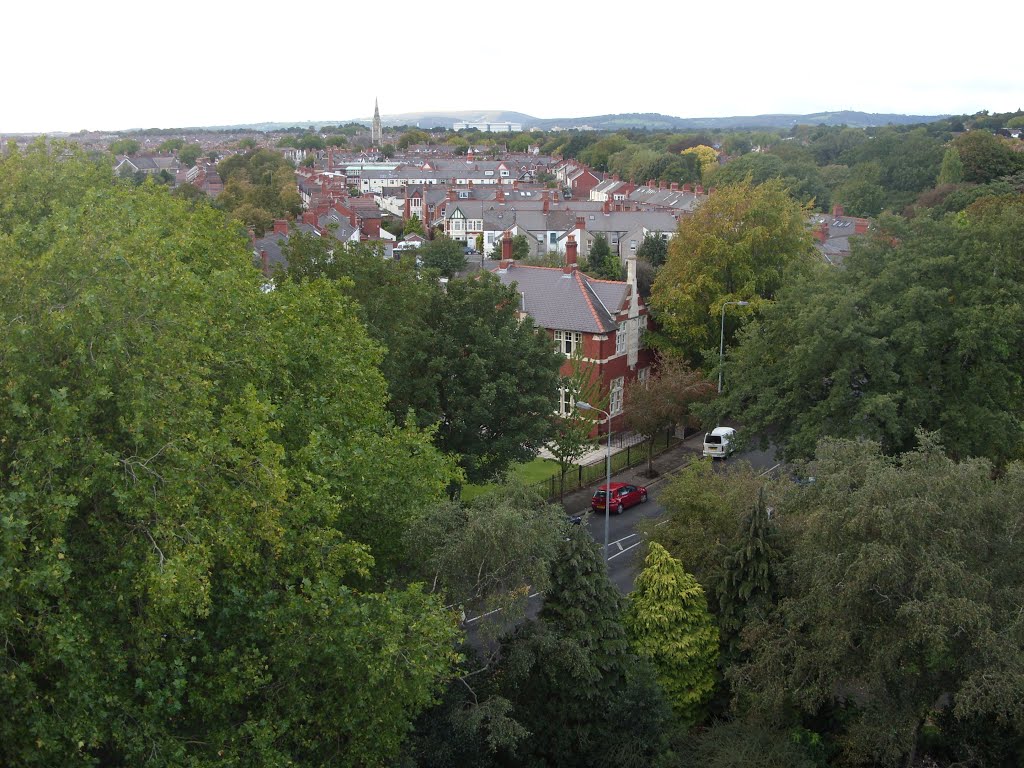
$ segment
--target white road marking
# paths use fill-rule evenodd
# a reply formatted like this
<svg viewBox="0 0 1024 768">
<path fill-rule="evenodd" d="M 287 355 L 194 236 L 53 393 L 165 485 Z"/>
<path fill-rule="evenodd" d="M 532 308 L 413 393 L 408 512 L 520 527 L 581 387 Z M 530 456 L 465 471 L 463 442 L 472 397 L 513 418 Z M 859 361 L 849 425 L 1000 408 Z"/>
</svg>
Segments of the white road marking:
<svg viewBox="0 0 1024 768">
<path fill-rule="evenodd" d="M 629 546 L 625 548 L 621 548 L 621 551 L 616 553 L 609 556 L 609 560 L 613 559 L 619 556 L 628 552 L 634 548 L 641 545 L 644 542 L 640 541 L 636 543 Z"/>
<path fill-rule="evenodd" d="M 473 623 L 481 619 L 492 615 L 501 612 L 501 609 L 496 609 L 489 612 L 475 616 L 471 618 L 466 618 L 463 623 L 468 624 Z M 543 593 L 539 591 L 528 595 L 528 600 L 542 595 Z"/>
</svg>

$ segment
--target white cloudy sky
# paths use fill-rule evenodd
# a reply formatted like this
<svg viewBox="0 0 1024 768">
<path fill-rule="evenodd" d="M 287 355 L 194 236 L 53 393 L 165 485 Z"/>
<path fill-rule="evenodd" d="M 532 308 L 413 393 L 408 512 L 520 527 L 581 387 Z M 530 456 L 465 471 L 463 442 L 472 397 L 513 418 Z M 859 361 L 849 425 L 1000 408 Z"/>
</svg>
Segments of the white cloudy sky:
<svg viewBox="0 0 1024 768">
<path fill-rule="evenodd" d="M 378 96 L 383 115 L 433 110 L 512 110 L 547 118 L 626 112 L 657 112 L 683 117 L 800 113 L 846 109 L 913 114 L 951 114 L 1012 111 L 1024 105 L 1019 36 L 1024 16 L 1020 3 L 985 0 L 961 3 L 890 0 L 700 3 L 593 0 L 432 1 L 319 4 L 181 0 L 175 3 L 57 0 L 43 7 L 22 1 L 4 9 L 0 57 L 0 133 L 220 125 L 264 121 L 334 121 L 368 117 Z"/>
</svg>

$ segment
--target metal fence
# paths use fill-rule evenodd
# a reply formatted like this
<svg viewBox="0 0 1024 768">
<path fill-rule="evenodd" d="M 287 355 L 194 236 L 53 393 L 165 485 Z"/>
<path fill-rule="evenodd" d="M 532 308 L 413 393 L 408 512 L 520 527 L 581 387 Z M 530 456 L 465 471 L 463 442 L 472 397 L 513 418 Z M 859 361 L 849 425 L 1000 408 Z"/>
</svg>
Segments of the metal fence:
<svg viewBox="0 0 1024 768">
<path fill-rule="evenodd" d="M 585 465 L 577 465 L 570 468 L 563 477 L 558 473 L 532 486 L 548 500 L 560 498 L 565 493 L 605 482 L 607 472 L 605 456 L 598 460 Z M 612 454 L 612 474 L 648 461 L 648 443 L 646 441 L 630 445 Z M 655 456 L 681 442 L 674 429 L 669 429 L 655 438 L 652 451 Z M 612 446 L 622 445 L 622 433 L 612 436 Z M 615 437 L 619 437 L 618 444 Z"/>
</svg>

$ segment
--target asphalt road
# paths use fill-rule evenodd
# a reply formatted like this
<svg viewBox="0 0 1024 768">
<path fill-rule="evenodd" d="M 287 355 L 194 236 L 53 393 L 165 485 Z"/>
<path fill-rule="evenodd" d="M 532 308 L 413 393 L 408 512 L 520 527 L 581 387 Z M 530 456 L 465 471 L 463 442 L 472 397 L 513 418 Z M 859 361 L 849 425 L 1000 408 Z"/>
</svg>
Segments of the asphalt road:
<svg viewBox="0 0 1024 768">
<path fill-rule="evenodd" d="M 611 514 L 608 521 L 609 535 L 609 552 L 608 557 L 609 577 L 623 594 L 628 594 L 642 565 L 644 539 L 638 530 L 641 522 L 659 519 L 665 512 L 658 500 L 660 491 L 671 478 L 663 476 L 649 486 L 649 497 L 648 501 L 625 510 L 621 515 Z M 766 473 L 776 468 L 778 463 L 774 456 L 774 449 L 766 450 L 752 449 L 737 453 L 728 459 L 715 461 L 715 469 L 719 472 L 728 472 L 743 461 Z M 593 537 L 599 544 L 603 544 L 605 519 L 604 512 L 593 512 L 588 509 L 577 511 L 584 516 L 584 522 Z"/>
</svg>

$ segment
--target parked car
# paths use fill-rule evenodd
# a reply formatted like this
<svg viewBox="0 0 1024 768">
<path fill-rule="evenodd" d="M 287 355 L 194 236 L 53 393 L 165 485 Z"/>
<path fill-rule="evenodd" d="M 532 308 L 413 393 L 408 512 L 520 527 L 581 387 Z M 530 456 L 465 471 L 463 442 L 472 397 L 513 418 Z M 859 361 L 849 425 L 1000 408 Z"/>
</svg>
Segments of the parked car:
<svg viewBox="0 0 1024 768">
<path fill-rule="evenodd" d="M 610 511 L 619 514 L 626 508 L 646 502 L 648 498 L 647 488 L 619 482 L 610 484 L 611 494 Z M 592 498 L 591 508 L 595 511 L 601 511 L 605 510 L 606 485 L 601 485 L 595 492 Z"/>
<path fill-rule="evenodd" d="M 735 451 L 735 443 L 736 429 L 729 427 L 716 427 L 710 433 L 706 433 L 704 437 L 703 452 L 703 457 L 720 458 L 726 458 Z"/>
</svg>

